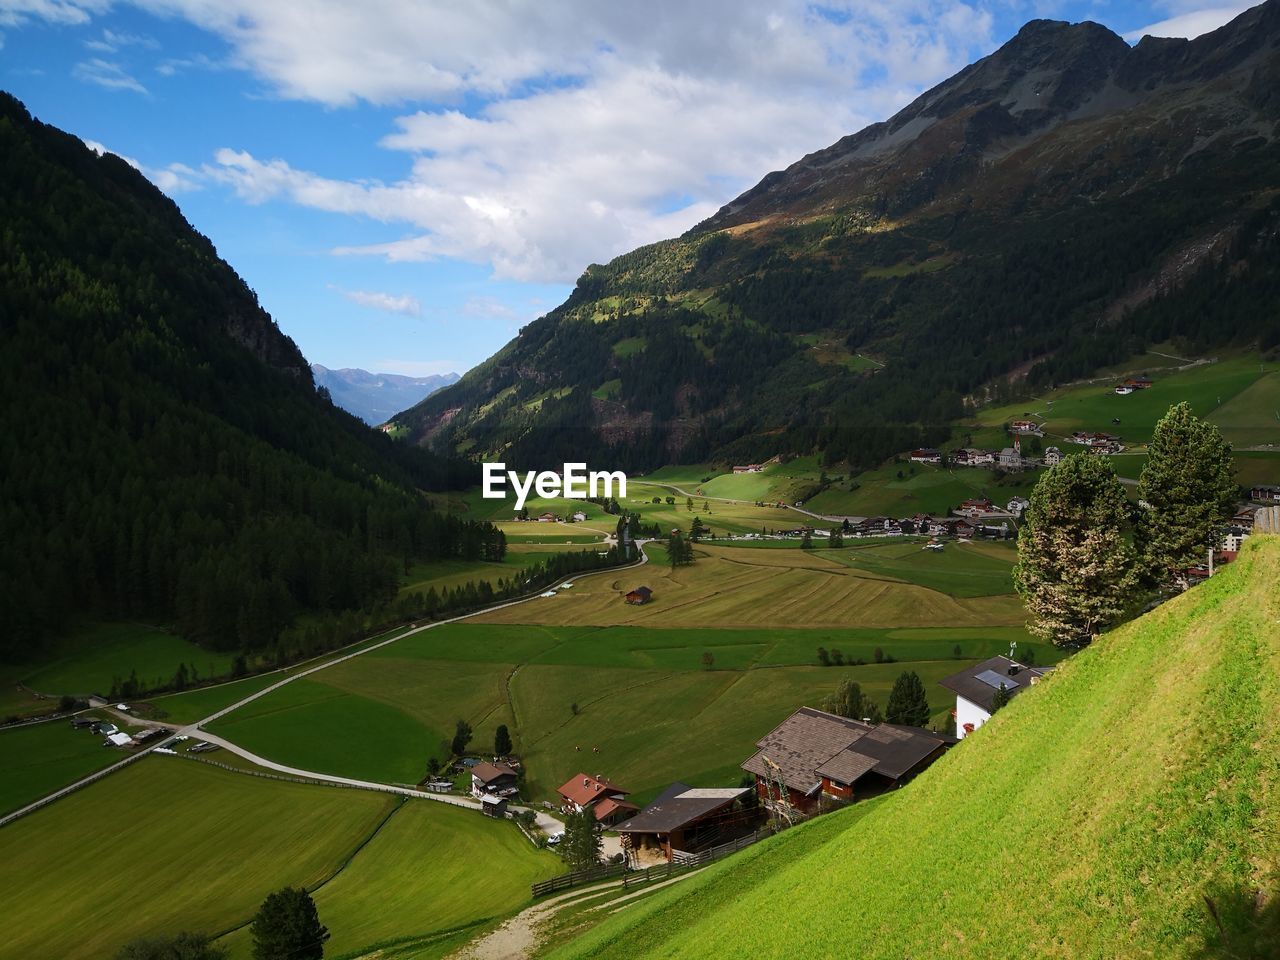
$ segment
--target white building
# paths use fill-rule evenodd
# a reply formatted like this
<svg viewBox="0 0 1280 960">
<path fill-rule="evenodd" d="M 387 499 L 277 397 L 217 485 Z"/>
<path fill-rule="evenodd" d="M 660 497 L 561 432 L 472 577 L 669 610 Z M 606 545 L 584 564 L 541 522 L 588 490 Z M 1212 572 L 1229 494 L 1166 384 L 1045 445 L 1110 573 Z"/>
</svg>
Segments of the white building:
<svg viewBox="0 0 1280 960">
<path fill-rule="evenodd" d="M 1006 506 L 1006 510 L 1016 518 L 1020 518 L 1023 512 L 1029 505 L 1029 500 L 1020 496 L 1016 496 L 1010 500 Z"/>
<path fill-rule="evenodd" d="M 1050 467 L 1055 466 L 1061 461 L 1062 457 L 1060 449 L 1055 446 L 1051 446 L 1045 449 L 1043 459 L 1044 465 Z"/>
<path fill-rule="evenodd" d="M 981 726 L 991 717 L 994 698 L 1003 685 L 1010 699 L 1039 682 L 1052 668 L 1026 666 L 1006 656 L 1000 655 L 979 663 L 965 670 L 943 679 L 939 683 L 956 694 L 955 720 L 957 737 L 961 739 Z"/>
</svg>

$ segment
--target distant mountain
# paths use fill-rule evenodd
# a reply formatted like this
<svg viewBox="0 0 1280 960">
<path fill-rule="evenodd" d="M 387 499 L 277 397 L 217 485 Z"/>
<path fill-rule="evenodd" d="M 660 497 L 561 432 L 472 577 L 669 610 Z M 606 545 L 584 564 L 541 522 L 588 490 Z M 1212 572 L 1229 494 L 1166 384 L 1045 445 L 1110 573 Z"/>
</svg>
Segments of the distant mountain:
<svg viewBox="0 0 1280 960">
<path fill-rule="evenodd" d="M 775 172 L 685 235 L 588 267 L 568 299 L 450 387 L 395 418 L 422 443 L 477 452 L 501 451 L 512 462 L 595 458 L 635 468 L 673 461 L 754 460 L 821 449 L 830 460 L 869 466 L 910 445 L 938 442 L 976 401 L 1023 394 L 1088 373 L 1155 342 L 1173 339 L 1189 350 L 1233 342 L 1272 348 L 1280 339 L 1271 309 L 1280 279 L 1280 0 L 1271 0 L 1196 41 L 1146 38 L 1133 47 L 1099 24 L 1031 21 L 1003 47 L 922 95 L 896 115 Z"/>
<path fill-rule="evenodd" d="M 386 373 L 373 373 L 357 368 L 330 369 L 318 364 L 311 364 L 311 370 L 317 386 L 328 390 L 334 403 L 371 425 L 381 424 L 396 414 L 415 405 L 436 391 L 457 381 L 460 374 L 450 373 L 418 378 Z"/>
<path fill-rule="evenodd" d="M 208 240 L 193 229 L 175 204 L 118 156 L 92 153 L 78 138 L 32 118 L 18 100 L 0 92 L 0 543 L 0 663 L 16 664 L 43 642 L 85 619 L 126 617 L 169 625 L 190 639 L 221 650 L 250 650 L 282 661 L 388 619 L 406 563 L 488 554 L 502 537 L 490 527 L 433 512 L 425 504 L 422 489 L 453 489 L 479 479 L 478 471 L 390 440 L 318 397 L 304 358 Z"/>
</svg>

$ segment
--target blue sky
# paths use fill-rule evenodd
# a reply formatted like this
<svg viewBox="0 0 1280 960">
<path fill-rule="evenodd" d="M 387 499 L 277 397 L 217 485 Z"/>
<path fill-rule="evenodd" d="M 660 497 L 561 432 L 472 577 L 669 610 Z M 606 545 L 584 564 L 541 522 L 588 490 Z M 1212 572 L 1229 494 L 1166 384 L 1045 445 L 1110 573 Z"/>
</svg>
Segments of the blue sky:
<svg viewBox="0 0 1280 960">
<path fill-rule="evenodd" d="M 893 112 L 920 92 L 1006 41 L 1027 18 L 1094 19 L 1125 35 L 1195 36 L 1225 22 L 1249 5 L 1226 0 L 1122 2 L 884 0 L 807 4 L 798 0 L 604 4 L 573 0 L 482 5 L 374 0 L 358 4 L 295 0 L 0 0 L 0 83 L 41 119 L 129 159 L 170 195 L 255 290 L 268 310 L 314 363 L 412 374 L 463 371 L 493 353 L 525 323 L 560 303 L 585 265 L 688 229 L 765 174 Z"/>
</svg>

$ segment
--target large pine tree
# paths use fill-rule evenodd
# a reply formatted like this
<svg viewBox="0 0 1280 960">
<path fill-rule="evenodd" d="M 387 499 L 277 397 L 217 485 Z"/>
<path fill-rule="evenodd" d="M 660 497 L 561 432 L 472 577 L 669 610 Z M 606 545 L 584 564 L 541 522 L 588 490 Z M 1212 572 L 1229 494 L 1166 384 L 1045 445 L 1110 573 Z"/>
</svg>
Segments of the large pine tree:
<svg viewBox="0 0 1280 960">
<path fill-rule="evenodd" d="M 251 926 L 253 942 L 253 957 L 257 960 L 319 960 L 323 957 L 325 941 L 330 937 L 327 928 L 320 923 L 314 901 L 306 890 L 287 887 L 269 895 L 263 903 Z"/>
<path fill-rule="evenodd" d="M 896 680 L 889 697 L 886 710 L 886 719 L 891 723 L 920 727 L 926 726 L 930 718 L 930 710 L 926 694 L 921 679 L 915 671 L 904 671 Z"/>
<path fill-rule="evenodd" d="M 1013 580 L 1031 615 L 1029 627 L 1033 633 L 1066 648 L 1086 645 L 1097 632 L 1120 617 L 1132 600 L 1139 579 L 1135 553 L 1123 534 L 1129 511 L 1126 496 L 1108 460 L 1081 452 L 1067 457 L 1043 476 L 1031 494 L 1019 535 L 1019 557 Z"/>
<path fill-rule="evenodd" d="M 1195 416 L 1186 402 L 1173 405 L 1155 429 L 1139 485 L 1139 497 L 1144 507 L 1135 531 L 1135 539 L 1148 572 L 1160 582 L 1186 582 L 1178 571 L 1206 559 L 1209 548 L 1219 546 L 1223 527 L 1234 513 L 1237 494 L 1230 445 L 1221 436 L 1216 426 Z"/>
</svg>

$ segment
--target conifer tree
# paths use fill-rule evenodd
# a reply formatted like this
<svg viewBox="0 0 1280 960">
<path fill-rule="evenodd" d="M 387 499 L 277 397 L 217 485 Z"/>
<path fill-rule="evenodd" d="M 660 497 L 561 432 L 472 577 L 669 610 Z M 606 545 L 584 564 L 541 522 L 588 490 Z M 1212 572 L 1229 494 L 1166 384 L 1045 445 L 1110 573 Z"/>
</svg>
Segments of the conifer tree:
<svg viewBox="0 0 1280 960">
<path fill-rule="evenodd" d="M 568 866 L 573 870 L 587 869 L 596 866 L 599 862 L 602 846 L 602 840 L 596 828 L 595 817 L 589 808 L 572 814 L 566 818 L 564 836 L 562 844 L 562 855 Z"/>
<path fill-rule="evenodd" d="M 990 712 L 992 715 L 1008 704 L 1010 700 L 1010 692 L 1005 684 L 1001 683 L 997 691 L 993 696 Z"/>
<path fill-rule="evenodd" d="M 1030 495 L 1019 535 L 1019 559 L 1014 571 L 1014 585 L 1031 612 L 1030 632 L 1066 648 L 1087 644 L 1097 632 L 1120 617 L 1133 598 L 1139 576 L 1134 552 L 1122 533 L 1128 514 L 1128 502 L 1108 460 L 1081 453 L 1068 456 L 1044 474 Z"/>
<path fill-rule="evenodd" d="M 887 704 L 886 715 L 888 722 L 919 727 L 924 727 L 929 721 L 930 711 L 926 694 L 918 674 L 913 671 L 904 671 L 896 680 Z"/>
<path fill-rule="evenodd" d="M 513 748 L 512 740 L 507 725 L 503 724 L 498 726 L 495 732 L 494 749 L 495 755 L 501 757 L 509 755 Z"/>
<path fill-rule="evenodd" d="M 306 890 L 287 887 L 268 896 L 251 924 L 254 960 L 279 960 L 286 957 L 292 960 L 319 960 L 323 957 L 325 941 L 329 938 L 329 931 L 320 923 L 314 901 Z"/>
<path fill-rule="evenodd" d="M 1135 539 L 1147 572 L 1161 583 L 1172 579 L 1186 585 L 1185 578 L 1173 573 L 1206 559 L 1207 551 L 1220 543 L 1222 528 L 1234 513 L 1237 490 L 1234 479 L 1230 445 L 1222 438 L 1216 426 L 1195 416 L 1186 402 L 1173 406 L 1155 428 L 1149 450 L 1149 459 L 1142 472 L 1138 490 L 1143 507 L 1135 531 Z"/>
</svg>

